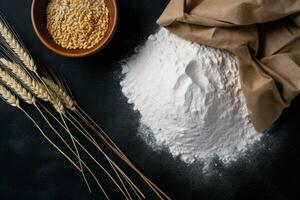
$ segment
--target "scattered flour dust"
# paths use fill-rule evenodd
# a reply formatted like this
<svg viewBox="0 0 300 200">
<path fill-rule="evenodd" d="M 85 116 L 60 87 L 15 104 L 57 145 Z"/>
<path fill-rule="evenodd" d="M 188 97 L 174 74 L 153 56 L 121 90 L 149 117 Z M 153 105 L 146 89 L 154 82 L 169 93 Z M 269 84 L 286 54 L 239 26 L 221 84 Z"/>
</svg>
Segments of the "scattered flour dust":
<svg viewBox="0 0 300 200">
<path fill-rule="evenodd" d="M 122 63 L 122 73 L 124 77 L 121 82 L 122 91 L 128 100 L 141 115 L 141 134 L 153 147 L 162 146 L 167 147 L 174 156 L 180 156 L 186 163 L 191 163 L 196 160 L 209 161 L 212 157 L 216 156 L 225 163 L 234 160 L 252 144 L 261 137 L 260 133 L 255 132 L 249 116 L 241 89 L 234 56 L 223 50 L 212 48 L 187 41 L 176 36 L 162 27 L 156 34 L 150 35 L 145 45 L 139 48 L 136 53 Z M 147 139 L 149 129 L 155 141 L 152 145 Z"/>
</svg>

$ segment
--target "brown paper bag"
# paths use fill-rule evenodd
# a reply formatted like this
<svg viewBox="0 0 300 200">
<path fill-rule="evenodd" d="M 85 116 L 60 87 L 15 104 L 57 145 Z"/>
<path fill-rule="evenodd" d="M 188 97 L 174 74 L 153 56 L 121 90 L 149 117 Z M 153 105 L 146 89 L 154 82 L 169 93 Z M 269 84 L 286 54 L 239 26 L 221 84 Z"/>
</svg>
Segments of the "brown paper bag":
<svg viewBox="0 0 300 200">
<path fill-rule="evenodd" d="M 172 32 L 186 39 L 213 47 L 226 49 L 236 55 L 242 88 L 244 93 L 252 121 L 256 130 L 261 132 L 269 128 L 272 124 L 280 115 L 284 108 L 288 107 L 293 98 L 300 92 L 300 0 L 172 0 L 158 21 L 161 26 L 164 26 Z"/>
</svg>

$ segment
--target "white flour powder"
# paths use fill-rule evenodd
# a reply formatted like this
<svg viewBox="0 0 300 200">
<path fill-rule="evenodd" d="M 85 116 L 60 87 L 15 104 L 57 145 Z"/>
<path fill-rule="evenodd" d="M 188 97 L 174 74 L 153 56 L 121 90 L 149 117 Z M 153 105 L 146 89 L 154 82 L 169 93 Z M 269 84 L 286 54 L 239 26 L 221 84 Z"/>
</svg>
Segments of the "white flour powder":
<svg viewBox="0 0 300 200">
<path fill-rule="evenodd" d="M 250 121 L 244 98 L 241 90 L 234 57 L 228 52 L 189 42 L 174 35 L 162 28 L 158 33 L 151 35 L 145 45 L 139 48 L 136 54 L 132 56 L 122 64 L 124 77 L 121 83 L 123 93 L 128 98 L 128 102 L 134 105 L 134 109 L 140 111 L 142 133 L 147 136 L 145 126 L 153 133 L 156 145 L 165 145 L 175 157 L 180 155 L 183 160 L 189 163 L 196 159 L 207 160 L 215 155 L 225 162 L 233 160 L 250 145 L 260 138 L 260 134 L 256 133 Z"/>
</svg>

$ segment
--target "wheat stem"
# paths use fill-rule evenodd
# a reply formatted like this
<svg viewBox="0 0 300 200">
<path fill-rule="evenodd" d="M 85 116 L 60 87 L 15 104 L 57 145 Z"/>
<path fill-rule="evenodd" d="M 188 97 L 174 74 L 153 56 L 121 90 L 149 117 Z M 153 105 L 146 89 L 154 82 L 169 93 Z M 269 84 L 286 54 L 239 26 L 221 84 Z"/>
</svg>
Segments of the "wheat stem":
<svg viewBox="0 0 300 200">
<path fill-rule="evenodd" d="M 106 170 L 90 153 L 81 145 L 75 137 L 73 137 L 74 141 L 81 147 L 92 160 L 102 169 L 113 182 L 124 196 L 127 198 L 126 194 L 124 192 L 117 182 L 115 180 Z M 98 145 L 98 149 L 101 153 L 109 162 L 113 162 L 105 153 Z M 89 141 L 93 143 L 89 137 L 83 133 L 83 134 Z M 74 123 L 66 116 L 65 116 L 68 121 L 69 119 L 69 123 L 70 121 L 74 127 Z M 63 126 L 62 126 L 63 128 L 65 127 Z M 76 126 L 75 128 L 77 128 Z M 69 146 L 68 148 L 70 148 Z"/>
<path fill-rule="evenodd" d="M 81 171 L 81 170 L 66 154 L 50 140 L 46 135 L 35 121 L 25 110 L 20 107 L 19 107 L 26 115 L 35 125 L 46 139 L 65 157 L 75 166 L 77 170 Z M 109 200 L 109 198 L 107 194 L 98 180 L 94 174 L 87 165 L 83 162 L 82 163 L 92 176 L 93 178 L 96 182 L 99 187 L 107 199 Z M 66 145 L 70 148 L 68 144 L 63 140 Z M 71 151 L 76 157 L 76 155 L 71 149 Z"/>
<path fill-rule="evenodd" d="M 88 188 L 89 192 L 91 192 L 91 189 L 89 184 L 85 176 L 82 165 L 82 161 L 80 157 L 80 155 L 77 148 L 75 144 L 74 143 L 76 152 L 76 157 L 78 157 L 79 161 L 80 172 L 82 173 L 84 180 Z M 45 116 L 38 106 L 35 103 L 34 105 L 39 112 L 43 118 L 54 132 L 58 135 L 60 135 L 56 130 Z M 72 140 L 72 135 L 67 126 L 66 124 L 66 130 L 70 135 L 70 136 Z"/>
<path fill-rule="evenodd" d="M 114 179 L 102 165 L 87 151 L 79 142 L 75 137 L 73 137 L 74 141 L 81 147 L 92 160 L 104 171 L 117 187 L 121 192 L 124 196 L 125 194 L 124 192 Z M 45 109 L 48 114 L 53 117 L 54 121 L 55 119 L 61 127 L 66 130 L 66 127 L 51 113 L 48 109 L 41 105 L 43 109 Z M 73 154 L 75 153 L 70 146 L 66 144 L 70 151 L 74 153 Z M 59 136 L 61 140 L 63 140 L 64 143 L 66 143 L 64 139 L 60 136 Z M 109 159 L 106 155 L 106 154 L 103 156 L 106 156 L 106 160 L 107 158 Z M 70 120 L 70 119 L 65 116 L 66 118 L 66 119 Z"/>
<path fill-rule="evenodd" d="M 130 181 L 129 185 L 132 186 L 130 183 L 132 183 L 135 189 L 144 197 L 144 195 L 132 182 L 120 168 L 105 154 L 97 142 L 94 141 L 96 140 L 91 139 L 91 137 L 87 130 L 74 118 L 73 119 L 78 125 L 78 126 L 69 118 L 66 115 L 66 118 L 80 133 L 96 147 L 105 157 L 108 161 L 109 162 L 111 162 L 125 178 L 125 179 Z M 69 114 L 72 118 L 73 116 Z"/>
<path fill-rule="evenodd" d="M 94 174 L 86 164 L 76 153 L 65 140 L 52 125 L 49 121 L 44 115 L 41 110 L 37 107 L 38 110 L 43 117 L 44 119 L 50 127 L 54 132 L 66 146 L 74 156 L 76 156 L 81 162 L 86 169 L 87 169 L 94 179 L 99 187 L 108 199 L 109 199 L 105 191 L 99 182 Z M 109 174 L 105 168 L 101 166 L 103 168 L 101 168 L 105 173 L 109 175 Z M 81 172 L 81 168 L 76 165 L 78 170 Z M 65 130 L 65 127 L 60 123 L 60 124 Z M 80 143 L 76 140 L 79 145 Z"/>
<path fill-rule="evenodd" d="M 19 106 L 18 108 L 29 118 L 38 129 L 43 136 L 44 137 L 45 137 L 48 142 L 53 146 L 66 158 L 67 158 L 76 169 L 80 171 L 80 169 L 72 160 L 72 159 L 67 156 L 57 145 L 53 142 L 52 141 L 44 132 L 37 123 L 24 109 Z"/>
<path fill-rule="evenodd" d="M 69 128 L 62 115 L 60 115 L 61 118 L 64 124 L 65 129 L 68 133 L 71 139 L 77 155 L 79 159 L 79 165 L 81 170 L 82 176 L 84 180 L 84 182 L 85 182 L 90 193 L 91 193 L 91 189 L 89 184 L 86 178 L 83 167 L 82 166 L 82 161 L 80 157 L 80 153 L 79 152 L 76 144 L 74 140 L 74 138 Z"/>
<path fill-rule="evenodd" d="M 107 138 L 109 146 L 111 146 L 112 149 L 116 149 L 118 152 L 120 157 L 124 158 L 125 159 L 129 160 L 119 147 L 118 147 L 108 135 L 91 117 L 79 106 L 77 104 L 75 112 L 85 123 L 87 125 L 101 138 L 106 141 Z M 86 117 L 86 118 L 80 113 L 81 111 Z M 87 117 L 91 122 L 91 123 L 86 119 Z M 92 125 L 93 123 L 94 125 L 94 126 Z M 98 127 L 98 131 L 97 129 Z"/>
<path fill-rule="evenodd" d="M 111 162 L 109 162 L 109 163 L 113 170 L 120 182 L 123 187 L 123 188 L 130 199 L 131 200 L 132 200 L 132 198 L 125 185 L 123 181 L 119 175 L 119 174 L 116 170 L 114 166 L 113 166 Z M 86 132 L 88 136 L 93 142 L 94 145 L 98 146 L 98 144 L 92 136 L 86 131 Z M 70 114 L 72 113 L 67 112 L 76 123 L 80 123 Z M 135 192 L 139 199 L 140 199 L 139 195 L 134 191 L 136 190 L 132 190 Z M 76 128 L 78 129 L 77 125 Z"/>
<path fill-rule="evenodd" d="M 124 183 L 120 176 L 119 177 L 119 173 L 115 168 L 111 162 L 109 162 L 110 165 L 117 177 L 121 183 L 122 187 L 125 191 L 125 192 L 129 198 L 131 200 L 132 200 L 132 198 L 130 194 L 127 189 L 127 188 Z"/>
<path fill-rule="evenodd" d="M 93 122 L 92 123 L 102 132 L 100 132 L 93 126 L 77 111 L 77 112 L 84 122 L 97 133 L 99 137 L 103 139 L 105 142 L 105 140 L 104 136 L 106 136 L 106 138 L 112 143 L 107 143 L 113 151 L 139 175 L 147 184 L 154 192 L 159 198 L 163 200 L 164 198 L 160 195 L 163 195 L 166 199 L 170 200 L 171 198 L 167 195 L 157 186 L 149 179 L 139 170 L 135 167 L 132 163 L 125 155 L 109 137 L 99 125 L 82 109 L 78 106 L 77 106 L 85 115 L 89 119 Z M 103 136 L 102 134 L 103 134 L 105 135 Z"/>
<path fill-rule="evenodd" d="M 134 166 L 131 162 L 122 152 L 119 148 L 117 149 L 115 149 L 113 145 L 106 141 L 106 140 L 103 135 L 87 122 L 85 118 L 81 115 L 78 116 L 82 116 L 82 120 L 85 120 L 86 124 L 95 131 L 98 135 L 113 151 L 126 163 L 141 177 L 154 192 L 160 199 L 165 199 L 159 194 L 161 193 L 165 198 L 170 199 L 169 197 L 152 182 L 143 174 Z M 82 125 L 77 121 L 78 122 L 76 123 L 84 129 Z M 74 119 L 75 121 L 77 120 L 75 119 Z M 87 132 L 86 129 L 85 131 Z M 96 143 L 95 145 L 97 145 Z"/>
</svg>

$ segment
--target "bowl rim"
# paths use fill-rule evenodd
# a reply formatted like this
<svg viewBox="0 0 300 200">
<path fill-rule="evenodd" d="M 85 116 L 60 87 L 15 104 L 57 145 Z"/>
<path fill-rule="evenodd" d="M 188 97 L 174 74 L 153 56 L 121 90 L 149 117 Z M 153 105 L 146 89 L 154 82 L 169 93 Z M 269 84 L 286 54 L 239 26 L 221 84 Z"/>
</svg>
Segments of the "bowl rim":
<svg viewBox="0 0 300 200">
<path fill-rule="evenodd" d="M 101 40 L 102 44 L 97 48 L 88 49 L 84 49 L 80 52 L 72 53 L 60 50 L 59 50 L 52 45 L 47 42 L 42 35 L 37 27 L 37 24 L 34 12 L 36 4 L 39 0 L 32 0 L 31 9 L 31 21 L 35 32 L 39 39 L 43 44 L 45 46 L 50 50 L 53 52 L 62 56 L 69 57 L 84 57 L 93 55 L 97 53 L 106 47 L 113 37 L 116 31 L 119 19 L 118 13 L 118 9 L 117 5 L 116 0 L 109 0 L 107 1 L 112 1 L 114 10 L 113 11 L 115 14 L 114 20 L 115 21 L 111 22 L 112 26 L 111 31 L 107 34 L 109 35 L 103 39 L 105 40 Z"/>
</svg>

